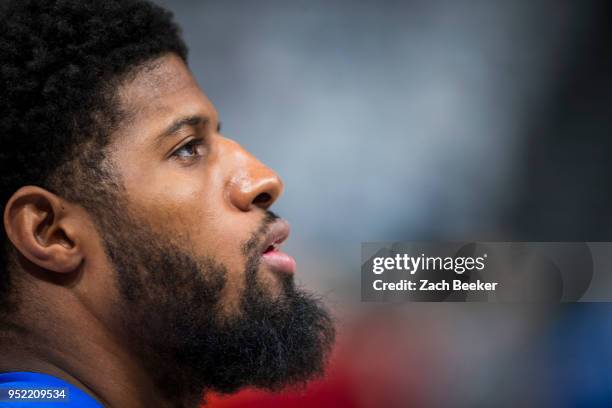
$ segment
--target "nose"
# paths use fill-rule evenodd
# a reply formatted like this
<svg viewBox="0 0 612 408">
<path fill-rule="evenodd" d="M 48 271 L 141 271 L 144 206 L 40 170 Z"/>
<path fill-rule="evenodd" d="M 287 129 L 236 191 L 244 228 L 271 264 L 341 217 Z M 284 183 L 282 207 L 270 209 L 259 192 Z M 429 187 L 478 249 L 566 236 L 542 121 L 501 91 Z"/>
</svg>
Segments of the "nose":
<svg viewBox="0 0 612 408">
<path fill-rule="evenodd" d="M 282 193 L 283 189 L 283 183 L 279 176 L 272 170 L 257 159 L 236 142 L 226 138 L 222 138 L 222 143 L 227 154 L 226 157 L 231 157 L 232 169 L 228 185 L 229 193 L 229 199 L 231 204 L 242 211 L 249 211 L 256 208 L 267 209 L 271 206 Z"/>
</svg>

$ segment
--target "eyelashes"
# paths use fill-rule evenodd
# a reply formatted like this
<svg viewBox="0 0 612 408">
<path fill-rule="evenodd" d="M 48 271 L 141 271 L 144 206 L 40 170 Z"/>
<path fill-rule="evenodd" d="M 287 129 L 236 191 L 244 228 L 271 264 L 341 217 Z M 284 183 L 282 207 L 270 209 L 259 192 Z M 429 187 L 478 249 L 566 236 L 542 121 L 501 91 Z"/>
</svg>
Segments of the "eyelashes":
<svg viewBox="0 0 612 408">
<path fill-rule="evenodd" d="M 194 160 L 203 157 L 205 148 L 203 139 L 193 139 L 175 150 L 171 155 L 171 157 L 184 161 Z"/>
</svg>

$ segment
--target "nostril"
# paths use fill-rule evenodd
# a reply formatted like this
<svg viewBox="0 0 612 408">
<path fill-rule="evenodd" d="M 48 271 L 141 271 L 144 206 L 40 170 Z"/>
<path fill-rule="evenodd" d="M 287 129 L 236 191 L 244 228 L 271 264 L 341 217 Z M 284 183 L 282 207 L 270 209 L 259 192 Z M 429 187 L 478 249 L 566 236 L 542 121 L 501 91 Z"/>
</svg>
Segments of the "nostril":
<svg viewBox="0 0 612 408">
<path fill-rule="evenodd" d="M 270 202 L 272 198 L 270 194 L 264 192 L 257 195 L 254 199 L 252 203 L 257 206 L 265 205 Z"/>
</svg>

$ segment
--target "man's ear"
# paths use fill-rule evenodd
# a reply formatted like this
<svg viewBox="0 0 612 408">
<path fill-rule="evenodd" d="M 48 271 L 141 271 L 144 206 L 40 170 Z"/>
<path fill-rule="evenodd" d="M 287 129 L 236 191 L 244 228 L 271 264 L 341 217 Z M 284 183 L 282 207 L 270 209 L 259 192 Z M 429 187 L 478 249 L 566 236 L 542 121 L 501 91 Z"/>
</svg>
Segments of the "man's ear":
<svg viewBox="0 0 612 408">
<path fill-rule="evenodd" d="M 71 211 L 71 205 L 61 198 L 45 189 L 34 186 L 24 186 L 15 192 L 6 204 L 3 218 L 5 230 L 8 238 L 20 253 L 31 262 L 40 267 L 53 272 L 62 273 L 71 272 L 78 268 L 84 258 L 83 249 L 79 242 L 79 225 L 78 218 Z"/>
</svg>

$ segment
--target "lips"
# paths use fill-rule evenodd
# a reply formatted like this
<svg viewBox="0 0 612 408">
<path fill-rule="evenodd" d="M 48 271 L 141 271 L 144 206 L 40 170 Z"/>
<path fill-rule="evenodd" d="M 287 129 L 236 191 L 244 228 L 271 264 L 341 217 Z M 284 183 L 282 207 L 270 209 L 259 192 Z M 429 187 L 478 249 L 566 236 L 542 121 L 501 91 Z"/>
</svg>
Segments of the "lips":
<svg viewBox="0 0 612 408">
<path fill-rule="evenodd" d="M 271 224 L 270 226 L 261 247 L 262 259 L 262 264 L 266 265 L 271 270 L 275 272 L 287 274 L 293 274 L 296 269 L 296 262 L 292 257 L 280 250 L 283 243 L 288 237 L 290 232 L 290 227 L 287 221 L 283 220 L 278 220 Z"/>
</svg>

